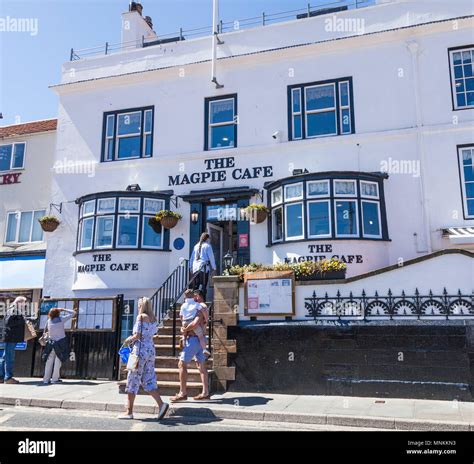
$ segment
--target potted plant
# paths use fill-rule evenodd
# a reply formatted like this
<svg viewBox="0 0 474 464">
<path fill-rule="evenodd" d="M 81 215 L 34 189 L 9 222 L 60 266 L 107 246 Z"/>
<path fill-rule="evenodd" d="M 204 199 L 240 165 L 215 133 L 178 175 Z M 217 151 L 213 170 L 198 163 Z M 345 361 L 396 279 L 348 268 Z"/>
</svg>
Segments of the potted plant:
<svg viewBox="0 0 474 464">
<path fill-rule="evenodd" d="M 174 228 L 182 217 L 180 214 L 169 210 L 160 210 L 156 215 L 156 220 L 160 222 L 163 227 L 167 229 L 171 229 Z"/>
<path fill-rule="evenodd" d="M 301 281 L 316 280 L 321 280 L 344 279 L 346 273 L 347 265 L 341 261 L 335 258 L 316 261 L 305 261 L 291 265 L 295 272 L 296 279 Z"/>
<path fill-rule="evenodd" d="M 246 209 L 246 213 L 248 217 L 249 217 L 251 221 L 257 224 L 264 222 L 267 217 L 269 213 L 268 209 L 265 205 L 261 204 L 250 204 Z"/>
<path fill-rule="evenodd" d="M 55 231 L 58 226 L 59 226 L 60 222 L 58 218 L 54 216 L 44 216 L 38 219 L 38 221 L 43 231 L 47 232 L 51 232 Z"/>
<path fill-rule="evenodd" d="M 148 223 L 153 230 L 154 232 L 158 234 L 162 232 L 162 226 L 160 220 L 159 220 L 155 217 L 150 217 L 148 221 Z"/>
</svg>

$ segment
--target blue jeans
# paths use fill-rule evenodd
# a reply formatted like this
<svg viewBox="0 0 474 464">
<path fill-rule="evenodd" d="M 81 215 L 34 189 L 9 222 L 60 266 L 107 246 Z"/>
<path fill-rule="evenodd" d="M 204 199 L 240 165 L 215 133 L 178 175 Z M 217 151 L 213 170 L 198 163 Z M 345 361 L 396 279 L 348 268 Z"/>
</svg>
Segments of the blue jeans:
<svg viewBox="0 0 474 464">
<path fill-rule="evenodd" d="M 6 381 L 13 377 L 13 372 L 15 357 L 15 350 L 16 342 L 6 342 L 5 345 L 2 356 L 0 358 L 0 378 L 2 378 Z"/>
</svg>

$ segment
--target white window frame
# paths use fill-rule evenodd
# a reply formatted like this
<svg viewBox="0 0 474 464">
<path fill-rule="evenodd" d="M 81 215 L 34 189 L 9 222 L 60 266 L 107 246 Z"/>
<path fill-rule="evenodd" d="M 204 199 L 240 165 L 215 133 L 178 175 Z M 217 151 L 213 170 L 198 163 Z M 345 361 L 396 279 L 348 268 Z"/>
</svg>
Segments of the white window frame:
<svg viewBox="0 0 474 464">
<path fill-rule="evenodd" d="M 359 211 L 359 207 L 357 199 L 347 198 L 339 198 L 333 200 L 335 232 L 335 238 L 349 238 L 360 237 Z M 338 234 L 337 211 L 337 205 L 338 201 L 342 201 L 351 202 L 355 203 L 356 230 L 355 234 Z"/>
<path fill-rule="evenodd" d="M 367 238 L 382 238 L 382 230 L 381 215 L 381 211 L 380 202 L 375 200 L 367 200 L 363 199 L 365 200 L 361 200 L 361 204 L 362 226 L 362 237 Z M 379 228 L 380 233 L 376 235 L 374 234 L 369 234 L 365 233 L 364 226 L 365 221 L 364 218 L 364 206 L 363 208 L 364 203 L 373 203 L 377 205 L 378 218 L 378 222 Z"/>
<path fill-rule="evenodd" d="M 474 169 L 474 145 L 471 147 L 458 147 L 458 160 L 460 173 L 461 179 L 460 177 L 462 193 L 462 198 L 464 209 L 464 215 L 466 219 L 474 219 L 474 214 L 469 216 L 468 204 L 468 200 L 472 200 L 474 198 L 467 197 L 466 184 L 464 173 L 464 167 L 462 158 L 462 154 L 463 150 L 471 150 L 471 157 Z M 467 183 L 474 183 L 470 181 Z"/>
<path fill-rule="evenodd" d="M 296 182 L 298 183 L 293 183 L 285 185 L 284 188 L 284 196 L 283 198 L 285 203 L 288 202 L 292 202 L 299 201 L 304 199 L 304 187 L 303 182 Z M 297 197 L 287 198 L 287 189 L 291 187 L 295 187 L 296 186 L 301 186 L 301 195 Z"/>
<path fill-rule="evenodd" d="M 146 155 L 146 151 L 147 141 L 146 143 L 147 136 L 151 136 L 152 139 L 153 137 L 153 111 L 152 109 L 148 109 L 143 111 L 143 136 L 142 157 L 144 158 L 148 158 L 152 157 L 152 154 L 148 155 Z M 151 118 L 151 127 L 149 131 L 146 130 L 146 125 L 147 113 L 149 113 Z M 151 143 L 153 147 L 153 139 Z"/>
<path fill-rule="evenodd" d="M 308 238 L 328 238 L 332 237 L 331 204 L 331 199 L 322 199 L 320 200 L 309 200 L 305 203 L 307 203 L 307 209 L 306 214 L 307 222 Z M 311 229 L 310 224 L 310 204 L 314 203 L 326 203 L 328 207 L 329 221 L 329 234 L 313 235 L 310 234 Z"/>
<path fill-rule="evenodd" d="M 285 221 L 283 209 L 283 205 L 281 203 L 280 205 L 274 208 L 273 208 L 271 213 L 272 215 L 271 220 L 272 218 L 272 243 L 279 243 L 284 241 L 285 237 Z M 281 210 L 282 218 L 282 223 L 281 238 L 279 239 L 275 239 L 275 224 L 274 217 L 273 215 L 275 211 L 280 209 Z"/>
<path fill-rule="evenodd" d="M 318 180 L 308 181 L 306 182 L 307 186 L 306 194 L 307 198 L 307 199 L 312 198 L 316 198 L 314 199 L 321 198 L 325 198 L 330 196 L 330 183 L 329 179 L 325 179 L 327 180 Z M 310 191 L 309 186 L 312 184 L 320 184 L 324 182 L 327 186 L 327 194 L 318 195 L 310 194 Z"/>
<path fill-rule="evenodd" d="M 142 217 L 142 225 L 141 244 L 141 248 L 148 249 L 163 249 L 164 235 L 164 229 L 162 226 L 162 230 L 160 240 L 160 245 L 158 246 L 145 245 L 144 243 L 145 227 L 147 224 L 149 219 L 156 217 L 153 215 L 149 215 L 143 214 Z M 147 223 L 145 225 L 145 221 L 146 219 Z"/>
<path fill-rule="evenodd" d="M 454 50 L 450 50 L 450 59 L 451 81 L 451 91 L 455 110 L 460 110 L 474 108 L 474 105 L 458 106 L 457 98 L 456 85 L 456 80 L 460 80 L 455 77 L 454 53 L 460 53 L 467 52 L 467 51 L 471 52 L 471 60 L 474 60 L 474 47 L 467 47 L 460 49 Z M 465 88 L 464 92 L 467 101 L 466 77 L 464 74 L 464 64 L 461 64 L 463 75 L 462 79 L 464 83 Z M 474 69 L 474 61 L 472 61 L 471 65 Z M 474 79 L 474 76 L 469 77 L 469 79 Z"/>
<path fill-rule="evenodd" d="M 5 235 L 4 244 L 21 244 L 36 243 L 40 243 L 44 241 L 44 231 L 42 234 L 42 239 L 33 241 L 31 240 L 33 231 L 35 213 L 42 212 L 44 216 L 46 213 L 46 209 L 37 209 L 39 210 L 17 211 L 13 211 L 7 212 L 7 219 L 5 227 Z M 21 219 L 22 215 L 28 213 L 32 213 L 32 218 L 29 233 L 29 241 L 19 241 L 19 235 L 21 223 Z M 12 215 L 17 216 L 18 214 L 17 221 L 15 232 L 15 239 L 12 241 L 7 241 L 9 218 Z"/>
<path fill-rule="evenodd" d="M 122 213 L 131 215 L 140 214 L 141 208 L 140 197 L 119 197 L 118 200 L 118 213 Z M 138 209 L 133 211 L 127 210 L 121 207 L 122 200 L 128 200 L 126 201 L 133 200 L 137 200 L 138 202 Z"/>
<path fill-rule="evenodd" d="M 357 181 L 352 179 L 334 179 L 333 182 L 333 196 L 336 198 L 357 198 L 358 194 L 357 193 Z M 354 186 L 354 194 L 342 193 L 336 193 L 336 183 L 338 182 L 343 182 L 347 183 L 348 182 L 353 184 Z"/>
<path fill-rule="evenodd" d="M 119 158 L 118 154 L 119 152 L 120 139 L 130 138 L 139 136 L 141 138 L 143 133 L 144 117 L 144 111 L 138 110 L 139 111 L 124 112 L 120 112 L 115 114 L 116 118 L 115 149 L 115 156 L 114 160 L 138 159 L 142 157 L 140 155 L 131 157 L 128 156 L 124 158 Z M 121 117 L 129 115 L 133 115 L 134 114 L 140 114 L 140 129 L 138 133 L 132 133 L 124 135 L 119 135 L 119 122 Z"/>
<path fill-rule="evenodd" d="M 300 201 L 296 201 L 298 202 L 285 203 L 284 208 L 284 228 L 285 234 L 284 236 L 286 241 L 291 241 L 300 240 L 305 238 L 305 233 L 304 202 Z M 291 237 L 288 236 L 288 215 L 287 211 L 288 207 L 292 207 L 297 205 L 301 205 L 301 212 L 302 216 L 301 220 L 302 230 L 302 235 Z"/>
<path fill-rule="evenodd" d="M 15 171 L 24 170 L 25 168 L 25 163 L 27 148 L 27 143 L 23 141 L 21 142 L 15 142 L 7 144 L 0 144 L 0 147 L 9 146 L 11 146 L 11 148 L 10 168 L 6 170 L 0 170 L 0 172 L 4 172 Z M 23 162 L 21 167 L 13 167 L 13 163 L 15 150 L 15 146 L 17 145 L 21 145 L 23 144 L 25 148 L 24 149 Z"/>
<path fill-rule="evenodd" d="M 92 250 L 94 245 L 95 239 L 94 233 L 95 229 L 95 220 L 94 216 L 87 216 L 81 220 L 81 227 L 79 241 L 79 250 L 83 251 L 84 250 Z M 83 241 L 84 225 L 84 221 L 92 221 L 92 229 L 91 246 L 89 247 L 83 247 Z"/>
<path fill-rule="evenodd" d="M 299 140 L 303 139 L 303 113 L 302 90 L 300 86 L 295 88 L 291 89 L 291 101 L 292 123 L 292 140 Z M 301 122 L 301 136 L 296 138 L 295 134 L 295 127 L 294 120 L 295 122 L 295 117 L 299 117 Z M 300 111 L 295 113 L 294 108 L 295 96 L 295 92 L 299 92 L 299 105 Z"/>
<path fill-rule="evenodd" d="M 227 126 L 233 125 L 234 129 L 234 135 L 235 133 L 236 116 L 235 111 L 235 102 L 236 104 L 235 98 L 231 97 L 231 98 L 216 99 L 208 101 L 208 141 L 208 150 L 221 150 L 235 148 L 236 146 L 236 140 L 234 140 L 234 144 L 232 146 L 220 147 L 212 147 L 212 130 L 214 127 Z M 211 123 L 211 105 L 214 103 L 219 102 L 221 103 L 226 101 L 232 101 L 233 111 L 233 115 L 232 122 Z"/>
<path fill-rule="evenodd" d="M 114 243 L 115 229 L 115 214 L 103 214 L 105 215 L 96 216 L 94 231 L 94 239 L 93 241 L 94 249 L 109 249 L 113 248 Z M 103 220 L 107 218 L 111 218 L 112 220 L 112 234 L 111 241 L 110 245 L 104 245 L 100 246 L 97 244 L 98 236 L 99 238 L 98 231 L 99 223 L 102 219 Z"/>
<path fill-rule="evenodd" d="M 338 135 L 337 120 L 338 115 L 337 114 L 336 91 L 336 82 L 331 82 L 322 84 L 306 86 L 304 88 L 305 121 L 305 134 L 307 139 L 325 137 L 333 136 Z M 321 87 L 326 87 L 332 85 L 334 93 L 334 107 L 328 107 L 323 109 L 313 110 L 307 110 L 307 91 L 314 88 Z M 324 113 L 328 113 L 332 111 L 334 112 L 335 132 L 333 133 L 318 135 L 308 135 L 308 115 Z"/>
<path fill-rule="evenodd" d="M 144 198 L 143 201 L 143 214 L 156 215 L 157 212 L 164 209 L 165 205 L 165 204 L 164 200 L 151 198 Z M 156 211 L 151 211 L 145 208 L 146 203 L 147 201 L 160 202 L 160 206 L 158 210 Z"/>
<path fill-rule="evenodd" d="M 378 199 L 380 198 L 379 185 L 377 182 L 361 180 L 360 183 L 360 197 L 363 198 L 374 199 Z M 363 194 L 362 189 L 362 184 L 371 184 L 376 186 L 376 190 L 377 194 L 376 196 L 366 195 Z"/>
<path fill-rule="evenodd" d="M 117 224 L 116 235 L 115 240 L 116 238 L 116 243 L 115 247 L 116 249 L 125 248 L 138 248 L 139 242 L 140 215 L 138 214 L 118 214 L 117 217 Z M 135 245 L 119 245 L 120 235 L 120 218 L 129 219 L 133 217 L 137 218 L 136 232 L 137 240 Z M 113 236 L 112 238 L 112 243 L 113 241 Z"/>
<path fill-rule="evenodd" d="M 116 210 L 116 197 L 104 197 L 102 198 L 98 198 L 97 200 L 96 211 L 96 215 L 107 215 L 114 214 Z M 110 201 L 108 200 L 113 200 L 113 210 L 100 211 L 100 203 L 103 201 Z"/>
<path fill-rule="evenodd" d="M 281 186 L 277 188 L 272 190 L 271 193 L 271 204 L 272 208 L 274 206 L 281 205 L 283 202 L 283 189 Z M 281 199 L 280 201 L 274 202 L 273 197 L 273 193 L 277 191 L 280 191 L 280 195 Z"/>
<path fill-rule="evenodd" d="M 96 207 L 95 200 L 89 200 L 87 201 L 86 201 L 82 204 L 81 217 L 85 217 L 94 216 L 95 214 Z M 88 213 L 84 213 L 85 207 L 86 204 L 90 204 L 88 203 L 93 203 L 94 205 L 93 211 Z"/>
<path fill-rule="evenodd" d="M 110 114 L 106 116 L 106 118 L 105 139 L 104 156 L 105 161 L 114 161 L 115 153 L 115 148 L 114 146 L 114 151 L 112 153 L 112 159 L 109 158 L 109 152 L 108 147 L 109 143 L 114 143 L 116 125 L 115 127 L 116 119 L 117 114 Z M 111 123 L 112 127 L 112 134 L 110 137 L 108 134 L 109 130 L 109 119 L 113 120 L 112 121 Z"/>
<path fill-rule="evenodd" d="M 340 131 L 341 135 L 347 135 L 352 133 L 351 107 L 351 96 L 350 92 L 351 90 L 349 81 L 338 81 L 339 101 L 339 113 Z M 349 132 L 343 132 L 343 110 L 349 110 Z M 347 85 L 348 93 L 348 105 L 342 105 L 342 96 L 341 87 L 344 83 Z"/>
</svg>

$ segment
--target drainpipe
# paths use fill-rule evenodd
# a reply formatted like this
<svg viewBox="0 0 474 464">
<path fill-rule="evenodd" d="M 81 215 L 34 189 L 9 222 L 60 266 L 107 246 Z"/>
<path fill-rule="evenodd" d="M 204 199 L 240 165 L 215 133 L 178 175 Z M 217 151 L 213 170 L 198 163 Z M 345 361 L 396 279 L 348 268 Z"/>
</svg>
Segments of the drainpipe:
<svg viewBox="0 0 474 464">
<path fill-rule="evenodd" d="M 424 247 L 418 246 L 417 252 L 424 253 L 432 253 L 431 224 L 429 206 L 429 200 L 427 196 L 426 171 L 425 169 L 426 163 L 422 130 L 423 127 L 420 92 L 419 71 L 419 64 L 418 60 L 419 54 L 419 44 L 415 40 L 407 42 L 407 47 L 411 55 L 414 85 L 414 90 L 416 117 L 416 129 L 417 149 L 420 159 L 420 183 L 419 181 L 424 233 Z"/>
<path fill-rule="evenodd" d="M 213 0 L 213 22 L 212 45 L 212 61 L 211 80 L 216 86 L 217 89 L 224 87 L 218 83 L 216 75 L 217 50 L 218 43 L 223 43 L 219 41 L 218 32 L 219 34 L 218 25 L 218 19 L 219 15 L 218 10 L 218 0 Z"/>
</svg>

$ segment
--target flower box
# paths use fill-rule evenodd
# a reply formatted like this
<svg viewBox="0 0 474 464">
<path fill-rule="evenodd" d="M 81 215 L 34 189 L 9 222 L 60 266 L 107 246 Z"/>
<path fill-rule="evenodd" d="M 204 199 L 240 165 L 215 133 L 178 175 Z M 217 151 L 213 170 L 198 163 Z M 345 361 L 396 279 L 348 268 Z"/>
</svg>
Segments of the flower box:
<svg viewBox="0 0 474 464">
<path fill-rule="evenodd" d="M 297 277 L 297 280 L 302 281 L 311 281 L 315 280 L 319 281 L 322 280 L 345 279 L 346 271 L 344 268 L 344 270 L 330 271 L 324 273 L 316 272 L 310 275 L 301 275 Z"/>
</svg>

